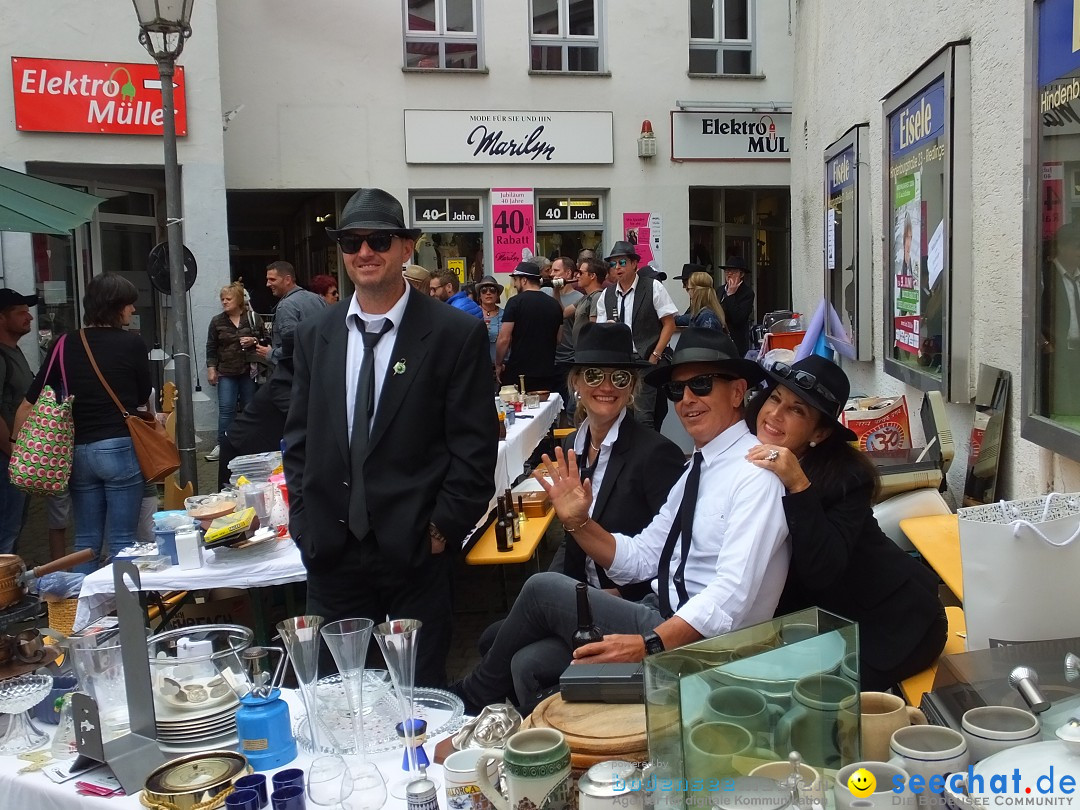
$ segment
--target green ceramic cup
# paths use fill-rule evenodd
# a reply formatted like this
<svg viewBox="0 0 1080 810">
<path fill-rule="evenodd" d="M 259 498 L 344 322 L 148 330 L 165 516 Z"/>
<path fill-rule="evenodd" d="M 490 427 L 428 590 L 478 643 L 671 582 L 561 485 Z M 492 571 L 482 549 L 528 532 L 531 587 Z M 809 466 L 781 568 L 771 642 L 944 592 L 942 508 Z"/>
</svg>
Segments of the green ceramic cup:
<svg viewBox="0 0 1080 810">
<path fill-rule="evenodd" d="M 498 810 L 517 810 L 522 807 L 534 806 L 540 810 L 571 810 L 574 806 L 570 775 L 571 769 L 570 750 L 562 733 L 553 729 L 538 728 L 519 731 L 510 737 L 503 750 L 485 748 L 479 761 L 484 762 L 488 757 L 501 761 L 506 797 L 494 788 L 487 770 L 477 769 L 476 784 Z"/>
</svg>

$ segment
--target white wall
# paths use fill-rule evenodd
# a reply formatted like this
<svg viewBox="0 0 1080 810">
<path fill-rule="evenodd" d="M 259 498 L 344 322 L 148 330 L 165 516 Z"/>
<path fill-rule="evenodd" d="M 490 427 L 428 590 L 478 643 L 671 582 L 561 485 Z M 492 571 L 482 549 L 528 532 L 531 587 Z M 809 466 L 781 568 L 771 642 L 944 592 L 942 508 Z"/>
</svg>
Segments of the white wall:
<svg viewBox="0 0 1080 810">
<path fill-rule="evenodd" d="M 301 14 L 289 0 L 231 0 L 218 4 L 224 109 L 245 105 L 225 134 L 226 176 L 229 189 L 351 189 L 368 185 L 383 187 L 405 202 L 409 189 L 484 189 L 503 185 L 555 189 L 608 189 L 607 240 L 609 245 L 625 211 L 660 211 L 664 217 L 664 268 L 677 274 L 689 251 L 687 186 L 788 185 L 788 163 L 671 163 L 669 115 L 678 101 L 791 101 L 792 45 L 788 24 L 788 0 L 757 0 L 758 64 L 765 79 L 691 79 L 686 76 L 689 33 L 688 3 L 645 0 L 607 0 L 607 76 L 529 76 L 528 3 L 485 0 L 482 13 L 487 72 L 474 75 L 404 72 L 401 3 L 390 0 L 375 3 L 329 2 L 305 5 Z M 403 108 L 443 109 L 611 110 L 614 114 L 615 160 L 610 166 L 409 166 L 404 163 Z M 659 142 L 659 155 L 648 162 L 637 157 L 637 139 L 643 119 L 651 119 Z M 673 293 L 682 296 L 678 283 L 670 284 Z"/>
<path fill-rule="evenodd" d="M 138 40 L 138 24 L 133 5 L 127 0 L 59 0 L 30 4 L 16 0 L 0 0 L 0 164 L 23 171 L 27 162 L 42 162 L 160 167 L 163 162 L 163 143 L 159 137 L 54 133 L 19 133 L 15 127 L 10 56 L 62 59 L 151 63 L 149 55 Z M 190 294 L 195 327 L 192 339 L 197 351 L 200 367 L 204 365 L 203 348 L 208 321 L 219 310 L 218 289 L 229 280 L 216 9 L 215 3 L 202 0 L 194 5 L 191 36 L 178 62 L 185 67 L 188 135 L 177 140 L 185 206 L 184 241 L 199 261 L 199 277 Z M 9 285 L 30 292 L 34 285 L 29 236 L 21 234 L 1 234 L 5 273 Z M 196 409 L 196 422 L 201 429 L 216 426 L 216 408 L 213 402 Z"/>
<path fill-rule="evenodd" d="M 883 372 L 882 165 L 882 99 L 948 42 L 971 38 L 972 200 L 955 199 L 955 206 L 971 205 L 973 226 L 972 353 L 973 375 L 981 362 L 1012 371 L 1013 378 L 998 494 L 1006 496 L 1037 494 L 1053 488 L 1074 491 L 1080 484 L 1080 466 L 1020 438 L 1021 282 L 1024 190 L 1023 183 L 1025 4 L 1007 0 L 912 0 L 888 5 L 870 0 L 805 0 L 799 3 L 795 55 L 796 80 L 793 130 L 801 133 L 805 121 L 806 140 L 796 136 L 792 156 L 792 266 L 804 272 L 792 274 L 795 307 L 812 308 L 823 296 L 823 150 L 854 124 L 869 122 L 868 166 L 862 166 L 871 188 L 870 220 L 874 246 L 873 265 L 874 362 L 845 365 L 855 388 L 882 394 L 907 393 L 910 403 L 919 403 L 922 394 Z M 953 492 L 962 492 L 973 407 L 953 404 L 948 412 L 958 447 L 950 482 Z"/>
</svg>

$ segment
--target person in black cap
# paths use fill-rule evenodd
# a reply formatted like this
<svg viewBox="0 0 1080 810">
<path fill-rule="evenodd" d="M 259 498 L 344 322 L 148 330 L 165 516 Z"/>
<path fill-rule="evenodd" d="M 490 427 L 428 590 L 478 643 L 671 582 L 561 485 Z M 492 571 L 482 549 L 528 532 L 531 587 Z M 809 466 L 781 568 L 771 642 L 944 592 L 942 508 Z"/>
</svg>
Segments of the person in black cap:
<svg viewBox="0 0 1080 810">
<path fill-rule="evenodd" d="M 36 295 L 26 296 L 4 287 L 0 292 L 0 554 L 14 553 L 26 512 L 26 495 L 11 484 L 8 475 L 8 465 L 15 436 L 15 416 L 34 378 L 24 354 L 18 346 L 18 341 L 32 330 L 33 316 L 29 308 L 39 303 Z"/>
<path fill-rule="evenodd" d="M 661 362 L 675 329 L 674 316 L 677 312 L 677 308 L 661 282 L 653 278 L 638 274 L 639 255 L 628 241 L 616 241 L 606 259 L 616 275 L 617 283 L 604 292 L 598 305 L 597 322 L 622 322 L 631 326 L 637 351 L 649 363 L 655 365 Z M 657 393 L 655 388 L 646 382 L 643 386 L 636 403 L 637 417 L 645 424 L 659 431 L 662 425 L 656 421 L 655 407 Z"/>
<path fill-rule="evenodd" d="M 755 294 L 748 280 L 748 271 L 746 261 L 741 257 L 729 257 L 722 266 L 725 276 L 725 285 L 720 291 L 720 303 L 723 308 L 729 332 L 741 356 L 745 356 L 750 347 L 754 300 Z"/>
<path fill-rule="evenodd" d="M 938 596 L 936 575 L 900 549 L 879 527 L 872 510 L 879 483 L 876 469 L 866 455 L 848 444 L 857 436 L 837 420 L 849 394 L 849 381 L 841 368 L 823 357 L 811 356 L 792 364 L 776 363 L 768 373 L 769 389 L 756 395 L 747 408 L 747 423 L 761 442 L 746 455 L 755 465 L 774 472 L 788 491 L 782 502 L 791 538 L 792 557 L 786 586 L 777 611 L 778 616 L 815 605 L 859 623 L 860 677 L 864 690 L 883 691 L 930 666 L 938 657 L 946 640 L 948 622 Z"/>
<path fill-rule="evenodd" d="M 503 385 L 518 385 L 520 376 L 524 374 L 526 390 L 558 391 L 561 386 L 556 376 L 555 355 L 563 320 L 563 308 L 558 302 L 541 291 L 541 269 L 532 261 L 522 261 L 510 275 L 512 283 L 517 292 L 505 305 L 496 347 L 495 372 Z"/>
<path fill-rule="evenodd" d="M 296 332 L 291 402 L 285 425 L 284 465 L 289 494 L 290 528 L 308 573 L 307 611 L 330 620 L 361 616 L 381 623 L 389 617 L 408 617 L 423 621 L 416 664 L 416 684 L 436 687 L 445 683 L 445 663 L 452 633 L 452 575 L 455 553 L 487 509 L 494 490 L 498 432 L 486 333 L 481 320 L 420 293 L 405 282 L 401 268 L 412 256 L 419 230 L 406 227 L 400 203 L 384 190 L 368 188 L 354 193 L 341 213 L 339 229 L 327 232 L 337 243 L 356 293 L 330 308 L 320 317 L 303 321 Z"/>
<path fill-rule="evenodd" d="M 577 627 L 574 605 L 575 580 L 552 571 L 530 577 L 479 666 L 464 679 L 451 687 L 472 709 L 501 700 L 514 690 L 512 663 L 516 654 L 533 643 L 544 642 L 552 655 L 561 656 L 550 665 L 641 661 L 645 656 L 772 618 L 787 575 L 789 551 L 781 501 L 784 490 L 777 478 L 747 462 L 745 456 L 756 443 L 745 424 L 742 404 L 748 384 L 758 384 L 765 374 L 759 365 L 737 357 L 731 339 L 715 330 L 690 328 L 680 338 L 671 366 L 655 369 L 647 376 L 650 383 L 662 387 L 696 446 L 694 457 L 649 525 L 634 535 L 611 534 L 593 518 L 594 489 L 587 475 L 582 479 L 579 465 L 589 463 L 586 457 L 556 449 L 556 460 L 543 459 L 550 482 L 537 474 L 565 528 L 583 550 L 618 584 L 655 578 L 651 595 L 636 603 L 598 590 L 589 592 L 594 622 L 606 636 L 571 652 L 570 640 Z"/>
</svg>

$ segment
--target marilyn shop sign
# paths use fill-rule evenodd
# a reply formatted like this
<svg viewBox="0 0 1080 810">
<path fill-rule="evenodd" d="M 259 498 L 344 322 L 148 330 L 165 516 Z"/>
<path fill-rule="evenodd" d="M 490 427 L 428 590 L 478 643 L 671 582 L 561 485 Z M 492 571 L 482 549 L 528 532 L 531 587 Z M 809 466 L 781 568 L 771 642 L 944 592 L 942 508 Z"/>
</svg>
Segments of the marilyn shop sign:
<svg viewBox="0 0 1080 810">
<path fill-rule="evenodd" d="M 519 164 L 536 166 L 566 164 L 611 164 L 613 160 L 612 114 L 608 112 L 561 112 L 462 110 L 425 110 L 405 109 L 406 162 L 424 164 Z"/>
<path fill-rule="evenodd" d="M 778 112 L 756 113 L 725 111 L 691 112 L 687 111 L 671 111 L 672 160 L 788 160 L 791 141 L 791 114 Z"/>
</svg>

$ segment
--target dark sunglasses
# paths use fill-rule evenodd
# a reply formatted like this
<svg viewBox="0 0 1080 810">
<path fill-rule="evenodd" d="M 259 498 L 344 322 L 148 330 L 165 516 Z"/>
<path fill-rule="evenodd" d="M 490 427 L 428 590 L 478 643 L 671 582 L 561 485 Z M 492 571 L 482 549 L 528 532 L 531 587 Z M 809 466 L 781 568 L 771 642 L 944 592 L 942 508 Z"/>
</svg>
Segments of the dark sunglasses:
<svg viewBox="0 0 1080 810">
<path fill-rule="evenodd" d="M 612 386 L 622 391 L 631 385 L 634 376 L 632 372 L 624 369 L 616 369 L 606 373 L 602 368 L 592 367 L 583 369 L 582 378 L 586 385 L 593 388 L 599 387 L 604 381 L 605 377 L 610 377 Z"/>
<path fill-rule="evenodd" d="M 688 386 L 695 396 L 701 397 L 709 395 L 713 388 L 713 379 L 719 379 L 729 382 L 738 378 L 720 373 L 709 373 L 696 376 L 688 380 L 682 381 L 670 381 L 664 384 L 663 389 L 668 399 L 674 402 L 681 402 Z"/>
<path fill-rule="evenodd" d="M 609 268 L 622 267 L 626 267 L 628 263 L 627 259 L 623 258 L 616 261 L 609 261 L 608 264 Z"/>
<path fill-rule="evenodd" d="M 814 374 L 801 370 L 795 370 L 787 364 L 782 362 L 777 362 L 770 368 L 774 375 L 783 379 L 792 381 L 800 388 L 807 391 L 812 391 L 817 393 L 833 404 L 839 406 L 840 404 L 835 395 L 819 382 Z"/>
<path fill-rule="evenodd" d="M 397 233 L 378 231 L 363 236 L 354 234 L 340 234 L 335 238 L 343 253 L 348 254 L 354 254 L 360 251 L 365 240 L 373 252 L 384 252 L 390 248 Z"/>
</svg>

